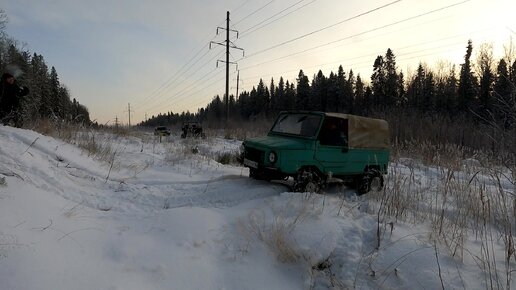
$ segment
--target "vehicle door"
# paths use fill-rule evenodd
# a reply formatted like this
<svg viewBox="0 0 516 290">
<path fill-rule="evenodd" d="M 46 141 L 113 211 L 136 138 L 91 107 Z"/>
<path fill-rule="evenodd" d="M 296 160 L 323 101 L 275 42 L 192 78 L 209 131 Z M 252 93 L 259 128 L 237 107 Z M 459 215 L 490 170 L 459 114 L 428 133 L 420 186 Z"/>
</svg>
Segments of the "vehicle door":
<svg viewBox="0 0 516 290">
<path fill-rule="evenodd" d="M 349 162 L 348 147 L 348 121 L 347 119 L 332 117 L 326 117 L 323 123 L 316 142 L 316 149 L 314 157 L 323 166 L 326 173 L 330 171 L 335 175 L 346 174 L 346 168 Z"/>
</svg>

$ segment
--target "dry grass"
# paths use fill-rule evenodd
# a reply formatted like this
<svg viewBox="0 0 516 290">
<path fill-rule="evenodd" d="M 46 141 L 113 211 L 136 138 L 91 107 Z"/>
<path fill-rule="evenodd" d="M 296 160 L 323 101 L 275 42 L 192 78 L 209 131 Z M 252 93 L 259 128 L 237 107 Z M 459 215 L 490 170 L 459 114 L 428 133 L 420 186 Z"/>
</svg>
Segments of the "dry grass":
<svg viewBox="0 0 516 290">
<path fill-rule="evenodd" d="M 514 233 L 516 232 L 516 200 L 513 170 L 502 166 L 487 155 L 452 145 L 434 146 L 428 142 L 420 144 L 408 142 L 394 149 L 393 160 L 398 166 L 392 166 L 388 175 L 384 192 L 368 194 L 366 198 L 373 202 L 369 212 L 378 216 L 378 238 L 380 239 L 383 232 L 388 231 L 387 223 L 400 221 L 418 224 L 430 224 L 431 233 L 428 239 L 447 249 L 450 255 L 460 261 L 467 255 L 473 259 L 485 274 L 485 284 L 487 289 L 510 289 L 516 266 L 516 253 Z M 480 244 L 481 253 L 475 253 L 467 247 L 466 241 L 473 238 Z M 501 253 L 500 248 L 503 248 L 504 268 L 498 262 Z"/>
<path fill-rule="evenodd" d="M 316 197 L 310 196 L 294 198 L 293 200 L 282 206 L 271 205 L 271 212 L 268 214 L 263 211 L 251 211 L 246 218 L 240 220 L 236 223 L 240 233 L 250 241 L 257 239 L 265 244 L 276 256 L 280 262 L 289 263 L 296 263 L 300 261 L 311 263 L 315 261 L 309 261 L 299 250 L 299 248 L 294 238 L 293 233 L 297 226 L 303 222 L 307 217 L 321 214 L 320 208 L 313 207 Z M 311 264 L 310 267 L 316 266 Z"/>
<path fill-rule="evenodd" d="M 117 132 L 120 133 L 127 132 L 119 129 L 106 129 L 106 132 L 85 127 L 78 124 L 61 121 L 53 121 L 49 119 L 41 119 L 25 126 L 26 127 L 42 134 L 56 138 L 77 146 L 85 151 L 88 155 L 104 162 L 112 164 L 115 163 L 114 157 L 116 154 L 113 148 L 113 139 L 109 133 Z"/>
</svg>

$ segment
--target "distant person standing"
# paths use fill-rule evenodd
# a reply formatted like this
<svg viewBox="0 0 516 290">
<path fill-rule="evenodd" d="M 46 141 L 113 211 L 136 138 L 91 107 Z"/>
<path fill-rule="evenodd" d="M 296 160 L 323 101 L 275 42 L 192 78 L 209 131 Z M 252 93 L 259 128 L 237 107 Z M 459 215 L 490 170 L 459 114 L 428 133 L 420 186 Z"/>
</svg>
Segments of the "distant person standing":
<svg viewBox="0 0 516 290">
<path fill-rule="evenodd" d="M 1 122 L 5 125 L 13 125 L 17 127 L 21 127 L 21 114 L 20 110 L 21 102 L 21 98 L 29 93 L 28 87 L 19 87 L 16 82 L 14 76 L 9 73 L 4 73 L 1 78 L 0 95 L 0 118 Z"/>
</svg>

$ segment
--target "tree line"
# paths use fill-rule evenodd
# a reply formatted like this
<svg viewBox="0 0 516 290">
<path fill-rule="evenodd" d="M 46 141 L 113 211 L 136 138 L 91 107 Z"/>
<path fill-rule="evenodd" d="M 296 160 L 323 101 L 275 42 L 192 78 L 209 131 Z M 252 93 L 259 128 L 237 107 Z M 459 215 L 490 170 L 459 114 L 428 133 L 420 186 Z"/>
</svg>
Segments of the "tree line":
<svg viewBox="0 0 516 290">
<path fill-rule="evenodd" d="M 383 117 L 389 120 L 400 120 L 400 115 L 411 116 L 419 122 L 423 119 L 438 121 L 447 120 L 446 127 L 462 126 L 453 131 L 462 136 L 453 141 L 462 145 L 473 145 L 475 137 L 470 136 L 471 141 L 467 141 L 469 132 L 464 129 L 473 126 L 478 129 L 487 124 L 495 125 L 505 132 L 514 130 L 516 126 L 516 54 L 512 42 L 506 47 L 506 55 L 501 59 L 494 59 L 492 46 L 483 43 L 478 50 L 476 59 L 473 58 L 473 42 L 469 40 L 465 49 L 464 62 L 458 65 L 442 62 L 434 69 L 421 62 L 416 71 L 407 77 L 397 66 L 395 53 L 389 48 L 384 55 L 380 55 L 373 61 L 373 72 L 368 81 L 351 69 L 347 72 L 339 65 L 337 72 L 331 72 L 327 77 L 321 70 L 310 79 L 301 69 L 295 82 L 285 81 L 282 76 L 277 83 L 273 78 L 267 86 L 261 78 L 258 84 L 249 91 L 242 91 L 237 98 L 230 94 L 228 109 L 225 97 L 215 96 L 209 104 L 195 113 L 188 112 L 179 114 L 170 112 L 154 116 L 138 125 L 149 126 L 175 124 L 179 122 L 193 120 L 206 122 L 215 126 L 224 124 L 226 112 L 229 108 L 230 120 L 238 122 L 274 117 L 281 110 L 317 110 Z M 400 136 L 393 137 L 412 138 L 416 133 L 407 134 L 408 128 L 403 130 L 396 128 Z"/>
<path fill-rule="evenodd" d="M 78 123 L 87 124 L 91 124 L 89 113 L 87 107 L 79 103 L 75 98 L 71 99 L 70 93 L 66 86 L 60 82 L 57 70 L 53 66 L 49 68 L 42 55 L 36 53 L 32 53 L 27 50 L 20 47 L 19 42 L 8 36 L 5 32 L 7 20 L 6 13 L 0 10 L 0 73 L 8 72 L 15 76 L 18 84 L 29 87 L 30 93 L 21 100 L 21 107 L 22 117 L 25 124 L 32 123 L 38 120 L 44 119 L 48 119 L 56 121 L 61 120 Z"/>
<path fill-rule="evenodd" d="M 315 110 L 367 115 L 374 111 L 384 111 L 406 109 L 423 114 L 437 114 L 449 117 L 463 116 L 491 121 L 493 117 L 502 122 L 508 128 L 516 126 L 514 116 L 516 92 L 516 59 L 509 63 L 506 58 L 495 61 L 488 46 L 483 46 L 480 51 L 476 67 L 472 62 L 473 42 L 468 41 L 464 62 L 457 71 L 456 65 L 443 65 L 436 71 L 421 62 L 414 74 L 406 81 L 404 74 L 396 67 L 396 58 L 392 50 L 388 48 L 385 55 L 378 56 L 374 61 L 372 74 L 369 83 L 364 82 L 360 74 L 355 75 L 352 69 L 346 73 L 341 65 L 336 73 L 332 72 L 326 77 L 321 70 L 310 80 L 301 69 L 295 83 L 287 82 L 281 76 L 277 84 L 273 78 L 268 86 L 262 80 L 250 91 L 242 91 L 237 98 L 230 94 L 229 105 L 230 119 L 243 120 L 251 120 L 261 116 L 274 116 L 281 110 Z M 226 109 L 226 99 L 216 95 L 207 106 L 198 110 L 196 114 L 188 112 L 180 114 L 170 112 L 152 117 L 139 125 L 168 124 L 183 120 L 194 119 L 201 121 L 219 122 L 224 120 Z"/>
</svg>

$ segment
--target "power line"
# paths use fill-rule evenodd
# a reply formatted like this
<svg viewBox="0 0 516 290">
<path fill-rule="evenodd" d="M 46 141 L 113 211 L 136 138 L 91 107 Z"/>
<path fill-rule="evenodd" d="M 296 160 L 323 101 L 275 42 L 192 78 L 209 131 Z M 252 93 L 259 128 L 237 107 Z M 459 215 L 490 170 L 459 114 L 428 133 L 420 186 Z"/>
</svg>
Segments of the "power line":
<svg viewBox="0 0 516 290">
<path fill-rule="evenodd" d="M 172 96 L 166 100 L 152 107 L 154 110 L 154 108 L 158 108 L 162 106 L 168 106 L 173 104 L 173 101 L 178 101 L 183 99 L 191 95 L 193 94 L 187 95 L 187 94 L 191 92 L 196 88 L 197 84 L 204 81 L 205 82 L 210 80 L 214 78 L 218 74 L 215 74 L 211 75 L 212 74 L 212 73 L 217 71 L 217 68 L 214 68 L 199 79 L 188 86 L 177 92 Z M 214 59 L 222 54 L 222 52 L 221 52 L 213 58 L 206 63 L 204 64 L 206 64 L 214 60 Z M 210 74 L 212 77 L 207 78 Z M 203 89 L 206 88 L 205 86 Z"/>
<path fill-rule="evenodd" d="M 199 49 L 197 53 L 187 62 L 181 66 L 179 70 L 169 78 L 169 79 L 156 89 L 143 100 L 142 103 L 147 103 L 153 99 L 159 96 L 160 92 L 164 90 L 175 82 L 180 75 L 186 72 L 187 71 L 183 72 L 183 69 L 185 69 L 202 51 L 207 45 L 205 45 Z M 208 49 L 193 65 L 188 68 L 189 69 L 194 65 L 208 53 Z"/>
<path fill-rule="evenodd" d="M 346 59 L 342 59 L 337 61 L 322 63 L 302 68 L 303 70 L 313 68 L 322 68 L 326 67 L 330 65 L 340 64 L 341 65 L 347 62 L 364 58 L 373 58 L 380 53 L 374 52 L 369 54 L 351 58 Z M 464 42 L 456 42 L 444 46 L 440 45 L 432 48 L 426 48 L 414 51 L 403 53 L 397 53 L 396 56 L 397 61 L 400 61 L 409 59 L 411 58 L 404 58 L 400 59 L 399 57 L 407 56 L 413 54 L 431 50 L 438 49 L 442 49 L 442 48 L 459 46 L 464 44 Z M 351 67 L 355 65 L 370 64 L 374 61 L 369 60 L 365 61 L 357 62 L 350 64 L 345 65 L 352 69 L 356 69 L 356 67 Z M 275 74 L 279 74 L 292 73 L 299 72 L 299 68 L 295 70 L 292 70 L 280 72 Z M 249 79 L 253 79 L 267 77 L 264 75 L 257 75 L 255 76 L 248 76 L 245 80 Z M 412 45 L 401 48 L 397 51 L 420 45 L 418 44 Z M 424 42 L 420 44 L 425 44 Z M 429 55 L 436 54 L 434 53 Z"/>
<path fill-rule="evenodd" d="M 224 76 L 223 76 L 216 79 L 212 82 L 200 88 L 195 87 L 190 90 L 182 96 L 182 99 L 190 97 L 202 91 L 215 85 L 220 83 L 223 79 L 224 81 Z M 213 76 L 207 79 L 207 81 L 212 79 L 216 77 L 218 75 L 213 75 Z M 200 100 L 199 103 L 201 103 L 205 102 L 205 99 L 204 98 Z M 194 89 L 198 88 L 197 89 L 197 90 Z M 192 103 L 187 103 L 190 104 Z"/>
<path fill-rule="evenodd" d="M 218 71 L 216 70 L 218 69 L 214 68 L 212 70 L 207 73 L 197 81 L 192 83 L 188 86 L 179 91 L 172 96 L 163 100 L 159 103 L 148 109 L 149 110 L 150 110 L 164 106 L 166 104 L 173 104 L 170 102 L 174 101 L 177 101 L 180 97 L 181 94 L 184 94 L 185 90 L 188 92 L 188 89 L 197 85 L 197 83 L 203 81 L 206 77 L 214 72 Z M 213 58 L 208 61 L 210 62 L 214 60 L 214 58 Z M 215 57 L 219 57 L 222 53 L 220 53 L 220 54 Z M 208 80 L 211 79 L 210 77 Z"/>
<path fill-rule="evenodd" d="M 237 21 L 232 25 L 233 27 L 237 25 L 251 16 L 255 14 L 269 5 L 276 0 L 272 0 L 267 3 L 259 8 L 248 15 Z"/>
<path fill-rule="evenodd" d="M 267 18 L 251 27 L 246 29 L 247 30 L 242 31 L 242 34 L 245 35 L 245 33 L 254 28 L 275 17 L 278 15 L 282 14 L 284 11 L 288 10 L 293 7 L 305 1 L 306 0 L 301 0 L 297 2 L 280 11 L 273 15 L 268 18 Z M 301 8 L 316 1 L 317 0 L 314 0 L 309 3 L 301 7 Z M 286 16 L 285 14 L 284 16 L 273 21 L 269 23 L 269 24 L 282 18 Z M 260 27 L 263 28 L 264 26 Z"/>
<path fill-rule="evenodd" d="M 385 25 L 381 26 L 352 35 L 336 40 L 319 45 L 285 56 L 277 58 L 271 61 L 264 62 L 259 64 L 247 67 L 241 68 L 241 70 L 245 70 L 252 67 L 271 62 L 292 56 L 307 52 L 316 49 L 333 44 L 359 36 L 379 30 L 392 26 L 405 22 L 419 18 L 437 12 L 454 7 L 455 6 L 463 4 L 472 0 L 467 0 L 462 2 L 457 3 L 447 6 L 443 7 L 421 14 L 411 17 L 398 21 Z M 256 55 L 256 53 L 246 57 L 246 59 Z M 260 52 L 267 51 L 264 50 Z M 269 48 L 268 50 L 273 48 Z"/>
<path fill-rule="evenodd" d="M 241 8 L 245 6 L 245 5 L 251 1 L 253 0 L 248 0 L 244 2 L 240 5 L 232 10 L 230 11 L 233 13 L 237 11 Z"/>
<path fill-rule="evenodd" d="M 141 104 L 146 103 L 151 99 L 155 98 L 155 97 L 159 96 L 159 91 L 164 89 L 172 85 L 177 79 L 182 72 L 182 70 L 190 64 L 203 50 L 208 44 L 204 44 L 197 52 L 197 53 L 181 66 L 182 67 L 166 81 L 141 101 Z M 243 7 L 246 4 L 252 0 L 247 0 L 233 10 L 236 11 Z M 215 38 L 215 36 L 209 39 L 209 36 L 213 33 L 209 33 L 206 38 L 208 38 L 204 43 L 207 43 Z M 207 53 L 207 52 L 190 66 L 189 69 L 204 57 Z M 222 21 L 218 24 L 220 25 L 226 21 Z"/>
<path fill-rule="evenodd" d="M 187 76 L 184 75 L 194 68 L 196 64 L 202 60 L 203 58 L 211 51 L 207 50 L 206 51 L 201 58 L 197 59 L 194 63 L 185 70 L 181 71 L 181 74 L 177 74 L 176 77 L 163 85 L 162 86 L 162 90 L 158 93 L 152 99 L 148 99 L 143 106 L 147 105 L 147 106 L 156 101 L 161 97 L 166 94 L 167 94 L 167 90 L 174 84 L 176 84 L 182 79 L 184 80 L 198 72 L 201 69 L 209 62 L 213 60 L 215 58 L 219 56 L 217 55 L 216 55 L 202 65 L 196 70 L 194 72 Z"/>
<path fill-rule="evenodd" d="M 289 43 L 299 40 L 308 36 L 312 35 L 341 24 L 355 19 L 374 12 L 395 4 L 402 1 L 403 0 L 397 0 L 378 7 L 351 17 L 344 20 L 328 26 L 318 29 L 308 33 L 289 40 L 272 46 L 247 56 L 246 58 L 249 58 L 270 50 L 277 48 Z M 471 0 L 466 0 L 469 1 Z"/>
</svg>

